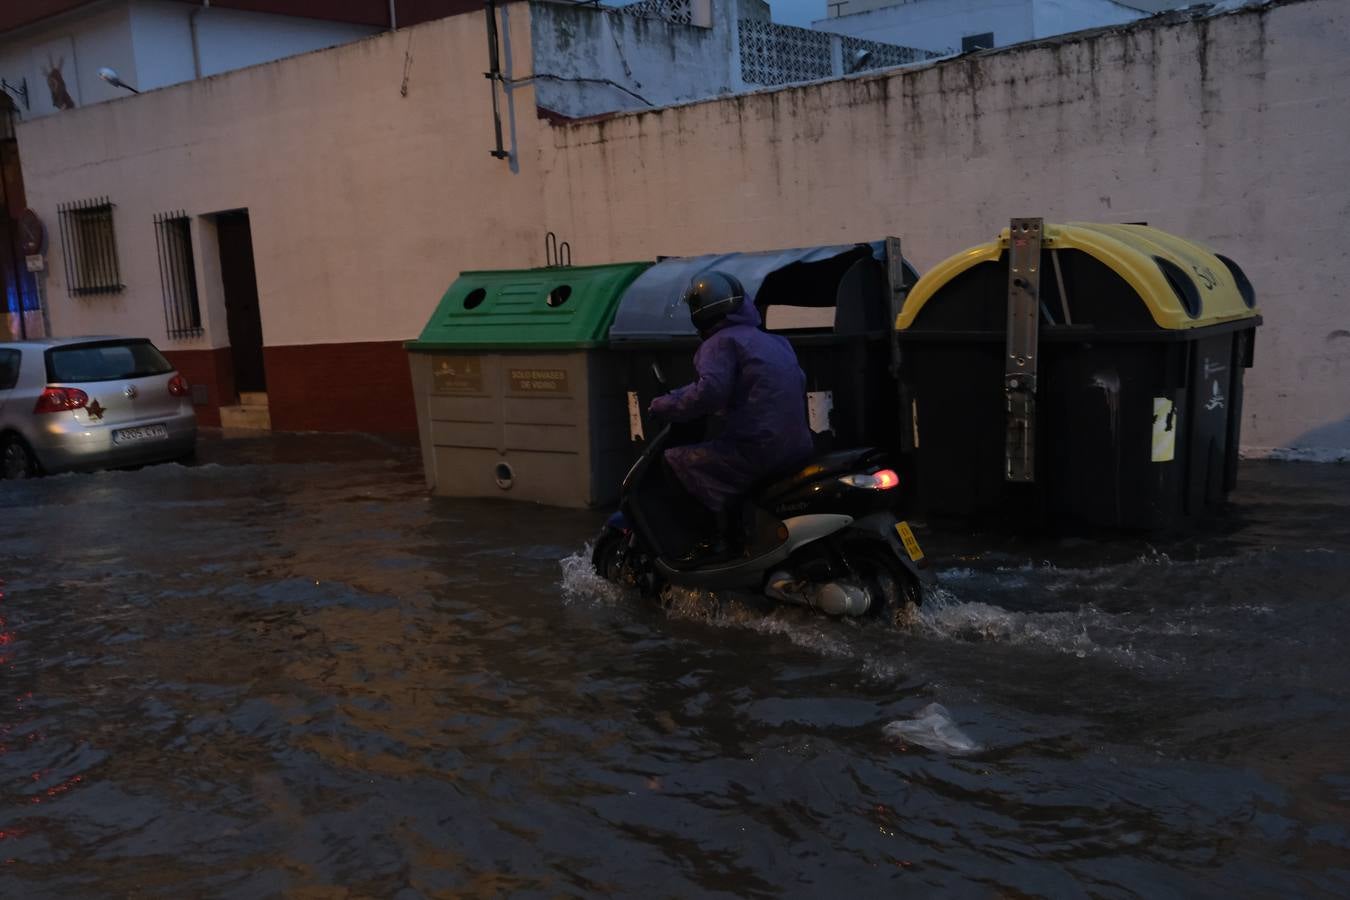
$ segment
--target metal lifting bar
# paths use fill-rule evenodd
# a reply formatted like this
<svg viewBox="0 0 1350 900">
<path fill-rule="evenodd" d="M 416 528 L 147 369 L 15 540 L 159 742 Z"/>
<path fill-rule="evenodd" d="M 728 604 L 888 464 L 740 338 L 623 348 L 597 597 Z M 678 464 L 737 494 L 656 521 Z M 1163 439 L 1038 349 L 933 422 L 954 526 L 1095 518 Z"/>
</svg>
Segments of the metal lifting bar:
<svg viewBox="0 0 1350 900">
<path fill-rule="evenodd" d="M 1040 302 L 1039 296 L 1040 262 L 1044 223 L 1042 218 L 1018 218 L 1011 221 L 1009 236 L 1009 276 L 1004 388 L 1007 410 L 1006 422 L 1005 479 L 1011 482 L 1033 482 L 1035 478 L 1035 446 L 1038 349 Z"/>
</svg>

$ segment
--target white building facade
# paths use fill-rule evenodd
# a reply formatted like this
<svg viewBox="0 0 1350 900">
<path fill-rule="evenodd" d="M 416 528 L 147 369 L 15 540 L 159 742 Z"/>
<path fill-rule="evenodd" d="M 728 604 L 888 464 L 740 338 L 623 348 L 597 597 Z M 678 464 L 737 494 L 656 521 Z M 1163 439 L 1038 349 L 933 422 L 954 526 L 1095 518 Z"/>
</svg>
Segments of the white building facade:
<svg viewBox="0 0 1350 900">
<path fill-rule="evenodd" d="M 813 28 L 863 39 L 901 44 L 943 53 L 980 51 L 1087 29 L 1126 23 L 1150 14 L 1153 5 L 1132 0 L 842 0 L 828 3 L 829 17 L 813 22 Z"/>
</svg>

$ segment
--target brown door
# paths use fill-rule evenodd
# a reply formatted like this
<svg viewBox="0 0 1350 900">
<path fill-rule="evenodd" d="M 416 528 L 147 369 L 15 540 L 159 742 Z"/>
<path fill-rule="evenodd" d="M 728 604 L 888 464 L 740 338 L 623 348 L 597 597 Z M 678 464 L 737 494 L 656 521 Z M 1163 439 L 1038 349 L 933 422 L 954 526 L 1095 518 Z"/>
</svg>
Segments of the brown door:
<svg viewBox="0 0 1350 900">
<path fill-rule="evenodd" d="M 263 353 L 263 338 L 248 212 L 240 211 L 216 215 L 222 283 L 225 301 L 236 388 L 240 392 L 266 392 Z"/>
</svg>

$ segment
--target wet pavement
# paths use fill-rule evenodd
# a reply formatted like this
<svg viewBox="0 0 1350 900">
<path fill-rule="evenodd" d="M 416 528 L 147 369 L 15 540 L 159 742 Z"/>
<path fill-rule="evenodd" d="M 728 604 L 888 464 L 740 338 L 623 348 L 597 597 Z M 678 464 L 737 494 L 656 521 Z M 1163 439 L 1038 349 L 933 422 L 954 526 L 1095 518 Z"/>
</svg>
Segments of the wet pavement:
<svg viewBox="0 0 1350 900">
<path fill-rule="evenodd" d="M 197 467 L 168 466 L 0 485 L 0 897 L 264 897 L 511 895 L 1102 897 L 1345 896 L 1350 893 L 1350 474 L 1344 466 L 1247 463 L 1228 525 L 1188 540 L 1042 541 L 920 533 L 941 564 L 946 593 L 905 628 L 830 621 L 794 609 L 767 613 L 738 598 L 684 594 L 662 609 L 595 582 L 579 552 L 602 518 L 593 513 L 427 498 L 414 449 L 356 436 L 284 436 L 248 441 L 208 440 Z"/>
</svg>

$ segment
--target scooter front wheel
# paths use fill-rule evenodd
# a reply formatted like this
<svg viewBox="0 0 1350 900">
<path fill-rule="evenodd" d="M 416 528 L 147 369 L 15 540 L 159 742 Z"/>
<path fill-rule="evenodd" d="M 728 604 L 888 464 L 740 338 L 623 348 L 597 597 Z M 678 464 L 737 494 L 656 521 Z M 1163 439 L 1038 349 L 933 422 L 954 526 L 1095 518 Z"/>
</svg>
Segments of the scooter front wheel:
<svg viewBox="0 0 1350 900">
<path fill-rule="evenodd" d="M 617 583 L 622 580 L 625 533 L 619 529 L 606 525 L 595 540 L 591 561 L 595 572 L 603 578 Z"/>
</svg>

